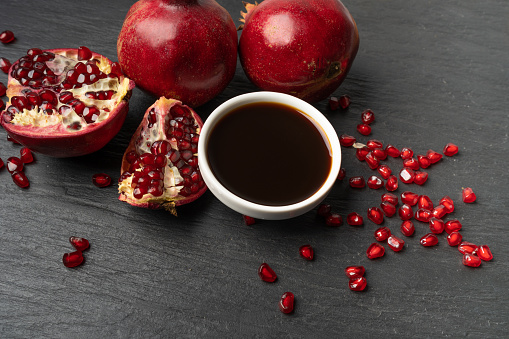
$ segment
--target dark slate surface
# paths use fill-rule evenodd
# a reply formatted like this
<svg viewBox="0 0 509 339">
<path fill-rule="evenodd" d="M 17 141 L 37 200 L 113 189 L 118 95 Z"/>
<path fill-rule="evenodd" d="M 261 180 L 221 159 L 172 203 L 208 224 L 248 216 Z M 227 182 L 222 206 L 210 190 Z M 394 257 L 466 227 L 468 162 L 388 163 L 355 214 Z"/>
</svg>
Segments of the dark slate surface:
<svg viewBox="0 0 509 339">
<path fill-rule="evenodd" d="M 435 202 L 446 194 L 456 201 L 456 211 L 450 217 L 462 221 L 464 240 L 490 246 L 496 258 L 477 269 L 462 266 L 459 251 L 448 246 L 442 234 L 437 248 L 423 248 L 418 239 L 427 232 L 427 226 L 416 221 L 416 236 L 406 239 L 404 252 L 387 251 L 384 258 L 370 262 L 365 254 L 377 226 L 368 220 L 360 229 L 346 225 L 328 229 L 313 212 L 288 221 L 261 221 L 250 227 L 244 225 L 241 215 L 223 206 L 210 192 L 191 205 L 180 208 L 178 219 L 163 211 L 142 210 L 118 201 L 115 185 L 101 190 L 91 184 L 91 175 L 103 171 L 118 179 L 121 157 L 146 108 L 155 100 L 137 89 L 133 93 L 129 115 L 121 132 L 101 152 L 74 159 L 54 159 L 40 155 L 26 170 L 32 186 L 25 191 L 14 185 L 5 169 L 0 170 L 0 338 L 253 337 L 455 337 L 495 338 L 506 336 L 509 330 L 507 198 L 508 94 L 509 12 L 506 0 L 472 1 L 344 1 L 357 22 L 361 39 L 359 54 L 347 79 L 334 95 L 349 94 L 353 103 L 347 111 L 329 112 L 326 101 L 315 104 L 334 124 L 338 134 L 347 133 L 360 137 L 355 130 L 362 110 L 372 108 L 377 116 L 371 137 L 422 153 L 431 148 L 440 152 L 448 141 L 460 146 L 459 155 L 445 159 L 428 170 L 430 178 L 424 186 L 401 185 L 397 193 L 408 190 L 427 195 Z M 14 61 L 31 47 L 52 48 L 85 46 L 116 60 L 116 39 L 131 1 L 3 1 L 0 10 L 0 31 L 10 29 L 18 36 L 14 44 L 0 45 L 0 55 Z M 381 191 L 349 189 L 346 181 L 337 183 L 327 200 L 343 217 L 353 210 L 365 215 L 367 208 L 379 204 Z M 70 251 L 68 236 L 84 236 L 92 242 L 84 265 L 75 269 L 66 269 L 61 262 L 62 253 Z M 234 80 L 222 94 L 198 110 L 203 118 L 227 98 L 253 90 L 239 66 Z M 347 265 L 365 265 L 368 288 L 363 294 L 349 291 L 343 271 Z M 354 149 L 343 149 L 344 165 L 348 175 L 370 176 L 373 172 L 355 159 Z M 284 315 L 276 308 L 280 295 L 287 290 L 297 295 L 294 315 Z M 261 262 L 268 262 L 280 276 L 275 284 L 260 281 L 255 271 Z M 6 131 L 0 130 L 0 158 L 18 154 L 20 147 L 6 141 Z M 298 247 L 307 243 L 315 247 L 316 259 L 309 263 L 298 256 Z M 476 203 L 468 205 L 461 202 L 461 188 L 471 186 L 479 196 Z M 237 23 L 242 1 L 220 1 Z M 400 220 L 395 216 L 384 223 L 399 235 Z M 391 159 L 387 163 L 396 171 L 402 162 Z M 8 79 L 2 72 L 0 82 Z"/>
</svg>

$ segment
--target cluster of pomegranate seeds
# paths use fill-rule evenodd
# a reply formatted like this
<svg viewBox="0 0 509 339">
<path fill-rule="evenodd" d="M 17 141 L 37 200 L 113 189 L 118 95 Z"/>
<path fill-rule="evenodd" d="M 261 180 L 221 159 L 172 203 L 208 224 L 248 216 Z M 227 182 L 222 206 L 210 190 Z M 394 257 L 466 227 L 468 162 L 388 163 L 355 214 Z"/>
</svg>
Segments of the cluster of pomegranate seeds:
<svg viewBox="0 0 509 339">
<path fill-rule="evenodd" d="M 92 181 L 95 186 L 102 188 L 110 186 L 112 181 L 111 177 L 105 173 L 97 173 L 92 176 Z"/>
<path fill-rule="evenodd" d="M 289 314 L 293 312 L 294 308 L 294 294 L 291 292 L 285 292 L 281 297 L 279 303 L 279 307 L 280 311 L 286 314 Z"/>
<path fill-rule="evenodd" d="M 272 282 L 276 281 L 277 277 L 276 273 L 273 270 L 267 263 L 263 263 L 259 266 L 258 270 L 258 274 L 261 280 L 272 283 Z"/>
<path fill-rule="evenodd" d="M 89 242 L 87 239 L 79 237 L 71 236 L 69 239 L 69 241 L 73 246 L 76 250 L 76 251 L 68 253 L 64 253 L 63 258 L 63 263 L 65 267 L 72 268 L 81 265 L 84 261 L 83 251 L 87 250 L 89 247 Z"/>
<path fill-rule="evenodd" d="M 0 42 L 1 42 L 5 44 L 9 43 L 13 41 L 14 41 L 15 37 L 12 31 L 8 30 L 6 30 L 0 33 Z"/>
<path fill-rule="evenodd" d="M 362 266 L 349 266 L 345 269 L 345 273 L 349 280 L 349 288 L 353 291 L 362 291 L 366 288 L 367 284 L 366 278 L 364 276 L 365 272 L 365 268 Z"/>
<path fill-rule="evenodd" d="M 14 156 L 7 159 L 6 163 L 6 167 L 11 176 L 14 183 L 21 188 L 28 188 L 30 185 L 30 183 L 24 172 L 24 165 L 27 164 L 32 163 L 34 160 L 32 152 L 26 147 L 20 148 L 20 156 L 18 157 Z M 1 165 L 0 168 L 3 167 L 3 162 L 0 158 Z"/>
<path fill-rule="evenodd" d="M 341 215 L 337 213 L 332 212 L 331 208 L 332 207 L 328 204 L 323 203 L 318 206 L 317 213 L 319 216 L 325 219 L 325 224 L 328 226 L 337 227 L 342 225 L 343 223 L 343 219 Z"/>
<path fill-rule="evenodd" d="M 305 259 L 310 261 L 314 259 L 314 251 L 311 245 L 307 244 L 308 245 L 304 245 L 299 248 L 299 255 Z"/>
</svg>

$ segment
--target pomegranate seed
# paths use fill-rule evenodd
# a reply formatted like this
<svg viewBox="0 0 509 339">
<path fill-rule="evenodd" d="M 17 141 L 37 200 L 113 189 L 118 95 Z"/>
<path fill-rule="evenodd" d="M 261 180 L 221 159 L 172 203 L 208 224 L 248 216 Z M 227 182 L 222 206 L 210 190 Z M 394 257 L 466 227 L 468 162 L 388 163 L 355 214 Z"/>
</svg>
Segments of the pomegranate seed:
<svg viewBox="0 0 509 339">
<path fill-rule="evenodd" d="M 462 235 L 458 232 L 451 232 L 447 237 L 448 244 L 451 246 L 458 246 L 462 241 Z"/>
<path fill-rule="evenodd" d="M 445 229 L 446 233 L 450 234 L 454 232 L 458 232 L 461 230 L 462 226 L 462 224 L 458 221 L 460 220 L 453 219 L 455 220 L 450 220 L 445 223 Z"/>
<path fill-rule="evenodd" d="M 387 180 L 385 188 L 386 186 L 387 191 L 391 192 L 397 190 L 398 186 L 398 180 L 396 176 L 391 174 Z"/>
<path fill-rule="evenodd" d="M 343 224 L 343 220 L 341 215 L 336 213 L 331 213 L 326 219 L 326 225 L 328 226 L 337 227 L 342 225 Z"/>
<path fill-rule="evenodd" d="M 339 107 L 339 100 L 338 98 L 333 96 L 329 98 L 329 108 L 333 111 L 337 110 Z"/>
<path fill-rule="evenodd" d="M 24 167 L 23 163 L 20 158 L 14 157 L 9 157 L 7 160 L 6 167 L 9 172 L 10 173 L 19 172 L 23 171 L 23 167 Z"/>
<path fill-rule="evenodd" d="M 431 162 L 426 156 L 422 155 L 418 155 L 417 158 L 418 163 L 420 167 L 424 169 L 429 167 L 431 164 Z"/>
<path fill-rule="evenodd" d="M 368 147 L 364 146 L 365 147 L 357 148 L 356 152 L 356 156 L 359 161 L 365 161 L 366 156 L 370 153 L 370 151 Z"/>
<path fill-rule="evenodd" d="M 472 203 L 476 200 L 476 196 L 472 189 L 473 188 L 468 187 L 466 188 L 464 188 L 462 192 L 462 196 L 463 202 L 468 203 Z"/>
<path fill-rule="evenodd" d="M 436 218 L 441 219 L 446 215 L 446 211 L 444 206 L 442 205 L 437 205 L 432 211 L 432 216 Z"/>
<path fill-rule="evenodd" d="M 339 103 L 342 109 L 345 109 L 349 107 L 350 103 L 350 97 L 347 95 L 342 95 L 339 99 Z"/>
<path fill-rule="evenodd" d="M 387 154 L 386 151 L 381 148 L 376 148 L 371 151 L 374 156 L 378 159 L 381 160 L 385 160 L 387 158 Z"/>
<path fill-rule="evenodd" d="M 466 254 L 466 253 L 470 254 L 475 252 L 478 250 L 478 246 L 472 243 L 464 241 L 459 244 L 458 249 L 461 253 Z"/>
<path fill-rule="evenodd" d="M 415 213 L 415 219 L 419 221 L 428 223 L 431 217 L 431 212 L 430 210 L 419 208 Z"/>
<path fill-rule="evenodd" d="M 317 210 L 317 214 L 323 217 L 328 217 L 331 213 L 331 205 L 322 203 L 323 204 L 320 204 Z"/>
<path fill-rule="evenodd" d="M 383 179 L 388 179 L 391 174 L 392 174 L 392 171 L 388 165 L 384 164 L 380 165 L 377 170 L 379 172 Z"/>
<path fill-rule="evenodd" d="M 262 280 L 266 282 L 273 282 L 277 279 L 277 275 L 276 274 L 270 266 L 266 263 L 263 263 L 259 266 L 258 270 L 258 274 L 261 279 Z"/>
<path fill-rule="evenodd" d="M 429 233 L 420 238 L 420 243 L 422 246 L 429 247 L 434 246 L 438 244 L 438 239 L 436 235 L 432 233 Z"/>
<path fill-rule="evenodd" d="M 368 178 L 367 184 L 369 188 L 374 189 L 378 189 L 384 186 L 384 181 L 380 178 L 374 175 L 372 175 L 372 176 Z"/>
<path fill-rule="evenodd" d="M 403 160 L 403 166 L 411 169 L 415 171 L 419 170 L 420 168 L 420 166 L 418 162 L 414 157 Z"/>
<path fill-rule="evenodd" d="M 15 38 L 15 37 L 12 31 L 6 30 L 1 33 L 0 34 L 0 42 L 4 43 L 5 44 L 12 42 Z"/>
<path fill-rule="evenodd" d="M 417 204 L 419 196 L 418 194 L 408 191 L 404 191 L 406 192 L 401 193 L 401 198 L 402 202 L 410 206 L 413 206 Z"/>
<path fill-rule="evenodd" d="M 24 147 L 20 149 L 20 159 L 24 164 L 31 163 L 34 161 L 33 155 L 30 149 L 26 147 Z"/>
<path fill-rule="evenodd" d="M 279 309 L 280 309 L 282 313 L 288 314 L 293 312 L 294 308 L 294 294 L 291 292 L 285 292 L 281 297 L 279 303 Z"/>
<path fill-rule="evenodd" d="M 343 134 L 339 136 L 339 141 L 341 145 L 341 146 L 348 147 L 352 146 L 356 141 L 356 138 L 352 136 L 344 134 Z"/>
<path fill-rule="evenodd" d="M 76 251 L 69 253 L 65 253 L 63 256 L 63 263 L 65 267 L 72 268 L 78 266 L 82 264 L 84 260 L 84 258 L 81 251 Z"/>
<path fill-rule="evenodd" d="M 379 159 L 371 152 L 370 152 L 365 156 L 365 160 L 368 165 L 371 169 L 377 169 L 380 163 Z"/>
<path fill-rule="evenodd" d="M 361 176 L 354 176 L 349 179 L 349 183 L 351 187 L 356 188 L 363 188 L 366 186 L 365 179 Z"/>
<path fill-rule="evenodd" d="M 476 253 L 478 257 L 484 261 L 489 261 L 493 259 L 493 256 L 490 249 L 487 245 L 481 245 Z"/>
<path fill-rule="evenodd" d="M 363 217 L 359 214 L 355 212 L 352 212 L 347 215 L 347 223 L 352 226 L 359 226 L 363 225 Z"/>
<path fill-rule="evenodd" d="M 381 245 L 378 243 L 372 243 L 368 248 L 366 253 L 369 260 L 370 259 L 375 259 L 381 257 L 385 254 L 385 248 Z"/>
<path fill-rule="evenodd" d="M 405 241 L 393 235 L 392 235 L 387 239 L 388 245 L 392 250 L 397 252 L 401 251 L 404 247 Z"/>
<path fill-rule="evenodd" d="M 366 146 L 371 150 L 378 149 L 382 149 L 383 147 L 383 143 L 380 141 L 375 139 L 371 139 L 367 141 Z"/>
<path fill-rule="evenodd" d="M 362 266 L 349 266 L 345 269 L 345 273 L 347 277 L 351 279 L 364 276 L 365 272 L 365 268 Z"/>
<path fill-rule="evenodd" d="M 344 179 L 346 176 L 346 170 L 343 168 L 341 168 L 338 174 L 337 180 L 342 180 L 340 181 L 344 180 Z"/>
<path fill-rule="evenodd" d="M 390 217 L 392 217 L 396 212 L 397 211 L 396 206 L 389 202 L 385 201 L 384 200 L 381 204 L 381 208 L 383 211 L 385 216 Z"/>
<path fill-rule="evenodd" d="M 5 85 L 1 82 L 0 83 L 0 97 L 2 97 L 6 95 L 6 91 L 7 89 Z"/>
<path fill-rule="evenodd" d="M 368 125 L 374 122 L 375 121 L 375 117 L 374 112 L 370 109 L 365 109 L 361 114 L 361 119 L 364 124 L 368 124 Z"/>
<path fill-rule="evenodd" d="M 7 59 L 3 57 L 0 57 L 0 68 L 5 74 L 9 74 L 8 73 L 11 67 L 11 62 Z"/>
<path fill-rule="evenodd" d="M 480 266 L 482 262 L 480 258 L 476 255 L 471 253 L 464 253 L 462 261 L 463 265 L 471 267 L 478 267 Z"/>
<path fill-rule="evenodd" d="M 443 154 L 447 156 L 452 156 L 458 153 L 458 146 L 452 143 L 447 143 L 443 150 Z"/>
<path fill-rule="evenodd" d="M 394 146 L 390 144 L 388 144 L 385 148 L 386 153 L 390 156 L 394 158 L 397 158 L 401 156 L 401 151 Z"/>
<path fill-rule="evenodd" d="M 256 221 L 255 222 L 255 218 L 245 215 L 243 215 L 243 218 L 246 225 L 249 226 L 253 225 Z"/>
<path fill-rule="evenodd" d="M 394 194 L 390 193 L 386 193 L 381 196 L 382 203 L 383 202 L 388 202 L 395 206 L 399 205 L 398 204 L 398 197 Z"/>
<path fill-rule="evenodd" d="M 358 124 L 357 127 L 357 131 L 362 135 L 366 136 L 371 134 L 371 129 L 370 125 L 364 124 Z"/>
<path fill-rule="evenodd" d="M 111 177 L 108 175 L 104 173 L 97 173 L 92 176 L 92 180 L 94 185 L 101 188 L 109 186 L 111 183 Z"/>
<path fill-rule="evenodd" d="M 428 177 L 428 173 L 421 171 L 415 171 L 414 183 L 418 185 L 422 185 L 427 181 Z"/>
<path fill-rule="evenodd" d="M 426 195 L 419 195 L 417 204 L 418 208 L 420 208 L 428 210 L 433 210 L 434 206 L 432 200 Z"/>
<path fill-rule="evenodd" d="M 413 211 L 411 206 L 407 204 L 403 204 L 403 205 L 399 207 L 398 212 L 400 219 L 404 221 L 407 220 L 411 219 L 413 216 Z"/>
<path fill-rule="evenodd" d="M 79 61 L 88 60 L 92 58 L 92 53 L 89 48 L 88 48 L 84 46 L 80 46 L 78 49 L 78 59 Z"/>
<path fill-rule="evenodd" d="M 377 207 L 369 207 L 367 213 L 368 219 L 375 223 L 375 224 L 379 224 L 383 223 L 384 219 L 384 217 L 383 213 L 381 209 Z"/>
<path fill-rule="evenodd" d="M 2 159 L 0 157 L 0 170 L 3 166 L 4 168 L 4 163 Z"/>
<path fill-rule="evenodd" d="M 452 213 L 454 210 L 454 203 L 452 199 L 448 196 L 444 196 L 441 200 L 440 198 L 439 204 L 444 206 L 446 213 Z"/>
<path fill-rule="evenodd" d="M 403 160 L 412 158 L 414 153 L 412 149 L 405 147 L 401 149 L 401 155 L 400 155 Z"/>
<path fill-rule="evenodd" d="M 445 226 L 445 224 L 442 219 L 434 218 L 436 217 L 431 217 L 429 221 L 429 226 L 432 233 L 439 234 L 443 233 Z"/>
<path fill-rule="evenodd" d="M 304 245 L 299 248 L 299 254 L 305 259 L 310 261 L 313 260 L 314 256 L 314 251 L 311 245 Z"/>
<path fill-rule="evenodd" d="M 80 237 L 71 236 L 69 239 L 70 243 L 75 247 L 77 251 L 83 251 L 89 248 L 89 242 L 87 239 Z"/>
<path fill-rule="evenodd" d="M 442 159 L 442 154 L 439 153 L 432 150 L 428 150 L 426 154 L 426 157 L 430 160 L 431 164 L 432 164 L 436 163 Z"/>
<path fill-rule="evenodd" d="M 364 277 L 358 277 L 354 278 L 351 278 L 349 282 L 349 288 L 353 291 L 362 291 L 366 288 L 367 284 L 366 278 Z"/>
<path fill-rule="evenodd" d="M 412 169 L 404 167 L 400 172 L 399 175 L 399 179 L 404 183 L 409 184 L 413 182 L 415 177 L 415 173 Z"/>
<path fill-rule="evenodd" d="M 12 178 L 15 184 L 21 188 L 28 188 L 29 186 L 29 181 L 24 172 L 20 171 L 21 172 L 16 172 L 12 173 Z"/>
<path fill-rule="evenodd" d="M 391 232 L 389 228 L 387 227 L 381 227 L 374 231 L 374 233 L 375 239 L 378 241 L 384 241 L 388 239 L 391 235 Z"/>
<path fill-rule="evenodd" d="M 401 225 L 400 228 L 402 234 L 408 237 L 413 235 L 415 231 L 415 227 L 412 221 L 410 220 L 404 220 Z"/>
</svg>

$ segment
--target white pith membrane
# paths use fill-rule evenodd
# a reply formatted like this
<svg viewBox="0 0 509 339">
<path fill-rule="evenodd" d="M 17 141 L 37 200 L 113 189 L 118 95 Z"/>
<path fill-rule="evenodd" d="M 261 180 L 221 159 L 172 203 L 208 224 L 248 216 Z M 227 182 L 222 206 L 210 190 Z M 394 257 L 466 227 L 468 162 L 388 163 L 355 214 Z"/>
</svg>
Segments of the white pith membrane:
<svg viewBox="0 0 509 339">
<path fill-rule="evenodd" d="M 189 117 L 193 123 L 192 129 L 194 130 L 193 134 L 200 135 L 200 128 L 195 120 L 190 108 L 183 105 L 178 101 L 161 97 L 155 104 L 148 108 L 147 113 L 143 118 L 147 119 L 149 110 L 155 110 L 157 119 L 152 123 L 150 128 L 146 123 L 142 128 L 139 135 L 134 143 L 134 151 L 139 156 L 145 153 L 151 153 L 151 147 L 154 142 L 163 140 L 168 141 L 173 150 L 179 151 L 178 140 L 174 137 L 169 138 L 166 132 L 169 126 L 171 126 L 173 117 L 170 111 L 173 106 L 177 105 L 189 112 Z M 123 180 L 119 182 L 118 192 L 123 196 L 128 203 L 134 203 L 134 205 L 141 205 L 148 204 L 152 206 L 162 207 L 176 215 L 175 205 L 178 200 L 187 198 L 179 194 L 184 187 L 184 180 L 178 167 L 172 163 L 166 154 L 167 164 L 162 169 L 164 186 L 162 195 L 156 196 L 150 193 L 146 193 L 141 198 L 134 198 L 134 191 L 137 187 L 132 187 L 134 175 L 133 173 Z M 133 172 L 139 172 L 143 171 L 144 165 Z M 197 157 L 197 153 L 195 151 L 192 156 Z M 131 144 L 129 148 L 132 151 Z M 199 172 L 199 168 L 195 169 Z"/>
<path fill-rule="evenodd" d="M 95 106 L 101 111 L 97 119 L 93 124 L 106 120 L 115 107 L 121 102 L 126 95 L 129 89 L 129 79 L 123 76 L 121 80 L 115 77 L 106 77 L 95 82 L 89 85 L 83 84 L 80 88 L 62 89 L 62 91 L 71 92 L 75 98 L 79 100 L 87 106 Z M 30 110 L 26 109 L 15 114 L 10 123 L 23 126 L 45 127 L 50 126 L 61 125 L 67 132 L 75 132 L 81 130 L 70 127 L 78 125 L 82 127 L 89 125 L 84 118 L 78 115 L 72 108 L 62 115 L 58 113 L 58 109 L 65 104 L 58 101 L 53 114 L 47 114 L 41 107 L 37 106 Z M 65 78 L 67 71 L 73 68 L 79 62 L 85 63 L 88 61 L 77 61 L 77 53 L 62 51 L 60 54 L 56 53 L 54 59 L 44 63 L 57 75 L 61 83 Z M 16 92 L 21 88 L 31 88 L 28 86 L 23 86 L 16 78 L 11 78 L 7 93 L 9 101 L 6 107 L 10 106 L 12 97 L 24 94 Z M 88 92 L 97 92 L 99 91 L 113 91 L 115 92 L 110 99 L 106 100 L 92 99 L 84 95 Z M 101 72 L 108 74 L 112 71 L 109 61 L 102 57 L 96 58 L 96 64 Z M 40 91 L 33 89 L 36 92 Z"/>
</svg>

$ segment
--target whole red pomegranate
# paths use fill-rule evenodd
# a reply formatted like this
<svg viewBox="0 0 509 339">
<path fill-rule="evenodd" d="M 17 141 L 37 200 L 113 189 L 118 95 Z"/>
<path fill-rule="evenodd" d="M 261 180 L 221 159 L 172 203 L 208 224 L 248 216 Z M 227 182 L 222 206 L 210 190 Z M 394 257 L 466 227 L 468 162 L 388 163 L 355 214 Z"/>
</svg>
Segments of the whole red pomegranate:
<svg viewBox="0 0 509 339">
<path fill-rule="evenodd" d="M 92 52 L 84 46 L 77 49 L 60 49 L 44 50 L 33 48 L 11 66 L 9 73 L 7 95 L 9 99 L 5 110 L 1 113 L 0 122 L 10 136 L 33 151 L 56 157 L 68 157 L 84 155 L 97 151 L 108 143 L 119 131 L 122 126 L 128 111 L 128 102 L 135 83 L 123 75 L 119 64 L 112 62 L 104 56 Z"/>
<path fill-rule="evenodd" d="M 352 16 L 339 0 L 265 0 L 259 4 L 245 4 L 247 12 L 242 14 L 244 23 L 239 43 L 239 55 L 242 66 L 247 76 L 254 84 L 262 89 L 290 94 L 310 102 L 314 102 L 327 98 L 344 80 L 358 51 L 359 39 L 357 28 Z"/>
<path fill-rule="evenodd" d="M 179 100 L 192 107 L 200 106 L 219 94 L 233 78 L 236 69 L 237 53 L 237 35 L 235 25 L 229 13 L 213 0 L 140 0 L 133 5 L 128 12 L 117 41 L 118 59 L 125 74 L 135 81 L 137 86 L 158 97 L 163 96 Z"/>
<path fill-rule="evenodd" d="M 193 201 L 202 195 L 207 189 L 199 170 L 197 152 L 199 136 L 203 123 L 199 116 L 190 108 L 179 101 L 162 97 L 146 110 L 146 112 L 140 125 L 133 136 L 122 160 L 121 175 L 119 179 L 119 200 L 125 201 L 134 206 L 155 209 L 164 208 L 176 215 L 176 207 Z"/>
</svg>

